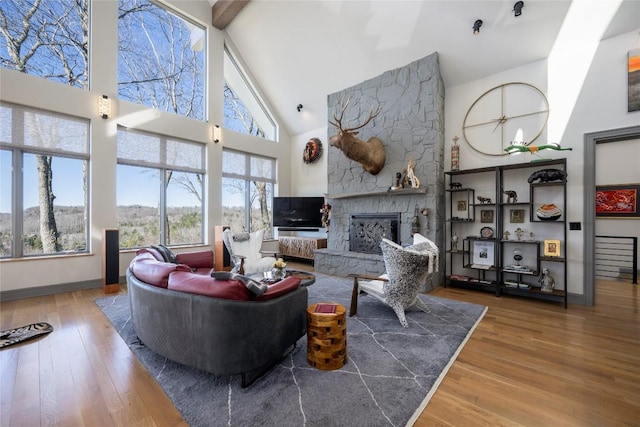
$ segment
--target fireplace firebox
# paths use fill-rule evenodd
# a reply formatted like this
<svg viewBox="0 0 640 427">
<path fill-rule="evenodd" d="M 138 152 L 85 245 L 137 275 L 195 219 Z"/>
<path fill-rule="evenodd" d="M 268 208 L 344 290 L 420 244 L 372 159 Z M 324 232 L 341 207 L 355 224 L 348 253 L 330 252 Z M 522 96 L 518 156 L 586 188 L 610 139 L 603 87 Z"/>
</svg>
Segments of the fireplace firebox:
<svg viewBox="0 0 640 427">
<path fill-rule="evenodd" d="M 399 234 L 401 215 L 400 213 L 357 213 L 350 216 L 349 237 L 349 250 L 355 252 L 373 254 L 382 254 L 380 243 L 383 237 L 400 244 L 400 238 Z"/>
</svg>

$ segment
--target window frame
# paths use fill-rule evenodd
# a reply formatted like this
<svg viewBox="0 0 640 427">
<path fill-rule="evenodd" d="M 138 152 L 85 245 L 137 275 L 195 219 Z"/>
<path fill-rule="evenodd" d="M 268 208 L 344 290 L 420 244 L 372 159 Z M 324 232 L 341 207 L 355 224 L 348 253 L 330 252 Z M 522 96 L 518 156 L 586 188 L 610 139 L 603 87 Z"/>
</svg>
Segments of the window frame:
<svg viewBox="0 0 640 427">
<path fill-rule="evenodd" d="M 271 212 L 270 226 L 267 230 L 266 236 L 270 235 L 273 229 L 273 198 L 275 193 L 277 182 L 276 178 L 277 174 L 277 159 L 262 155 L 244 152 L 238 150 L 223 148 L 222 156 L 223 162 L 223 168 L 221 172 L 221 190 L 224 194 L 224 179 L 226 178 L 244 181 L 245 186 L 244 199 L 244 228 L 250 230 L 251 220 L 251 211 L 252 207 L 251 198 L 251 186 L 254 181 L 264 182 L 273 185 L 270 204 Z M 225 153 L 236 154 L 241 155 L 245 157 L 245 170 L 247 172 L 242 174 L 224 171 L 224 157 Z M 271 173 L 271 177 L 264 177 L 251 174 L 251 163 L 252 159 L 259 159 L 268 161 L 272 163 Z M 224 206 L 221 207 L 224 211 Z"/>
<path fill-rule="evenodd" d="M 119 126 L 117 136 L 118 151 L 116 165 L 116 188 L 118 187 L 119 171 L 118 165 L 122 165 L 150 169 L 157 171 L 159 176 L 158 185 L 158 193 L 159 229 L 158 242 L 172 247 L 200 245 L 204 244 L 206 240 L 205 226 L 207 221 L 205 216 L 207 203 L 205 190 L 207 173 L 206 166 L 206 160 L 207 144 L 157 133 L 135 129 L 129 129 Z M 200 184 L 201 204 L 199 213 L 201 218 L 200 241 L 195 242 L 167 243 L 167 220 L 168 216 L 167 195 L 169 181 L 167 180 L 168 172 L 199 174 L 203 177 Z M 158 152 L 160 159 L 156 160 L 133 159 L 122 156 L 121 134 L 134 135 L 140 135 L 158 140 L 159 147 Z M 200 167 L 174 164 L 168 159 L 169 145 L 181 145 L 196 147 L 201 153 L 199 157 Z M 127 250 L 136 249 L 143 246 L 120 247 L 119 250 Z M 120 206 L 116 195 L 116 212 Z M 125 144 L 132 141 L 124 141 Z"/>
<path fill-rule="evenodd" d="M 59 112 L 2 101 L 0 107 L 11 109 L 11 120 L 9 126 L 11 130 L 10 141 L 0 141 L 0 150 L 9 152 L 11 156 L 11 199 L 10 226 L 12 235 L 11 239 L 12 245 L 10 254 L 6 256 L 0 256 L 0 259 L 34 258 L 89 253 L 91 245 L 90 234 L 91 225 L 90 210 L 90 183 L 91 169 L 90 142 L 91 125 L 88 119 Z M 58 252 L 47 252 L 31 254 L 25 254 L 24 245 L 24 158 L 27 154 L 37 156 L 41 155 L 56 158 L 62 158 L 76 160 L 84 162 L 85 174 L 83 206 L 85 211 L 84 232 L 85 250 L 62 250 Z M 54 140 L 49 146 L 25 144 L 25 121 L 23 117 L 17 119 L 20 128 L 18 132 L 14 121 L 16 113 L 23 115 L 27 113 L 41 115 L 49 118 L 67 120 L 81 124 L 85 127 L 86 137 L 84 144 L 84 150 L 75 151 L 61 148 Z"/>
<path fill-rule="evenodd" d="M 265 135 L 264 137 L 256 136 L 259 138 L 275 142 L 279 142 L 279 126 L 274 116 L 267 107 L 265 102 L 259 95 L 255 85 L 252 83 L 237 57 L 229 45 L 225 42 L 223 50 L 223 82 L 228 85 L 256 121 Z M 246 133 L 243 130 L 237 132 Z"/>
</svg>

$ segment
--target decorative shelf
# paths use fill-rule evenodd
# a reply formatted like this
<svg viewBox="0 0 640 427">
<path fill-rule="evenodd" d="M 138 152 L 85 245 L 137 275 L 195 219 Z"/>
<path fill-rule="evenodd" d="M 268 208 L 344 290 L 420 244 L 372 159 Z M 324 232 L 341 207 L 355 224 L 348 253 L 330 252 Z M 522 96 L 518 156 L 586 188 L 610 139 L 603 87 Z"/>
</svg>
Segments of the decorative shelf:
<svg viewBox="0 0 640 427">
<path fill-rule="evenodd" d="M 325 194 L 325 199 L 337 199 L 356 198 L 360 197 L 383 196 L 390 196 L 413 195 L 426 194 L 427 190 L 426 187 L 416 188 L 412 188 L 393 190 L 380 191 L 363 193 L 356 193 L 334 194 Z"/>
</svg>

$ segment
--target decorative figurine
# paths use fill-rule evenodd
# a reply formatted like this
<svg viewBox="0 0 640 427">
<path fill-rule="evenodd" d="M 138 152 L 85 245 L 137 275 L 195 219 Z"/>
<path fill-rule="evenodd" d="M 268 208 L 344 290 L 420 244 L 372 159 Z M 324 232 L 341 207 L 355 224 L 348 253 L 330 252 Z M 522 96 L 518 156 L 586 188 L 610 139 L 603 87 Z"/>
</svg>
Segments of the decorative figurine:
<svg viewBox="0 0 640 427">
<path fill-rule="evenodd" d="M 510 234 L 510 232 L 509 231 L 505 231 L 503 235 L 503 239 L 505 240 L 509 240 Z"/>
<path fill-rule="evenodd" d="M 529 240 L 532 241 L 534 240 L 534 234 L 535 233 L 531 232 L 529 234 Z"/>
<path fill-rule="evenodd" d="M 399 172 L 398 171 L 395 175 L 395 184 L 391 186 L 390 190 L 397 190 L 402 188 L 402 184 L 401 182 L 402 178 L 402 174 Z"/>
<path fill-rule="evenodd" d="M 414 171 L 414 166 L 412 158 L 410 156 L 406 170 L 405 175 L 402 182 L 403 187 L 407 188 L 411 187 L 412 188 L 419 188 L 420 184 L 419 179 L 415 176 Z"/>
<path fill-rule="evenodd" d="M 506 195 L 507 195 L 507 199 L 506 203 L 517 203 L 518 200 L 516 191 L 510 190 L 506 190 L 502 192 Z"/>
<path fill-rule="evenodd" d="M 453 251 L 457 251 L 457 247 L 459 238 L 458 234 L 455 232 L 454 232 L 451 239 L 451 250 Z"/>
<path fill-rule="evenodd" d="M 327 232 L 329 231 L 330 222 L 331 218 L 331 205 L 326 203 L 322 205 L 322 211 L 321 209 L 322 215 L 321 220 L 322 224 Z"/>
<path fill-rule="evenodd" d="M 415 234 L 420 232 L 420 231 L 419 209 L 417 203 L 414 210 L 414 216 L 411 224 L 411 228 L 412 234 Z"/>
<path fill-rule="evenodd" d="M 524 260 L 523 259 L 523 254 L 521 249 L 517 248 L 513 250 L 513 258 L 516 262 L 516 266 L 520 267 L 520 261 Z"/>
<path fill-rule="evenodd" d="M 457 136 L 454 136 L 453 141 L 453 143 L 451 147 L 451 171 L 458 171 L 459 169 L 459 146 L 457 143 L 459 139 Z"/>
<path fill-rule="evenodd" d="M 515 231 L 517 239 L 517 240 L 521 240 L 524 230 L 522 230 L 519 226 Z"/>
<path fill-rule="evenodd" d="M 487 197 L 479 196 L 477 196 L 478 201 L 482 204 L 491 204 L 491 198 Z"/>
<path fill-rule="evenodd" d="M 461 189 L 462 187 L 462 183 L 456 182 L 452 182 L 448 185 L 450 185 L 450 189 Z"/>
<path fill-rule="evenodd" d="M 550 274 L 549 268 L 544 268 L 540 276 L 538 281 L 541 285 L 541 292 L 545 292 L 549 293 L 553 292 L 555 286 L 555 282 L 554 278 Z"/>
</svg>

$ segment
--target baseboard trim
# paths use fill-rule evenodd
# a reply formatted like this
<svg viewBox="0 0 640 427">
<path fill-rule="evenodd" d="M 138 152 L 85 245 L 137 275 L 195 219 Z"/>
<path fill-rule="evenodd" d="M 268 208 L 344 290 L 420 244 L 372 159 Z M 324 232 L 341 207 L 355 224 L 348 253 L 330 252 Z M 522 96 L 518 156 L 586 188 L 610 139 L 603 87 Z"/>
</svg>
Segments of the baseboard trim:
<svg viewBox="0 0 640 427">
<path fill-rule="evenodd" d="M 102 279 L 94 279 L 92 280 L 82 281 L 35 287 L 3 291 L 0 291 L 0 301 L 9 301 L 35 297 L 51 295 L 82 290 L 93 289 L 102 287 Z M 122 285 L 126 280 L 125 276 L 121 276 L 119 281 Z"/>
</svg>

